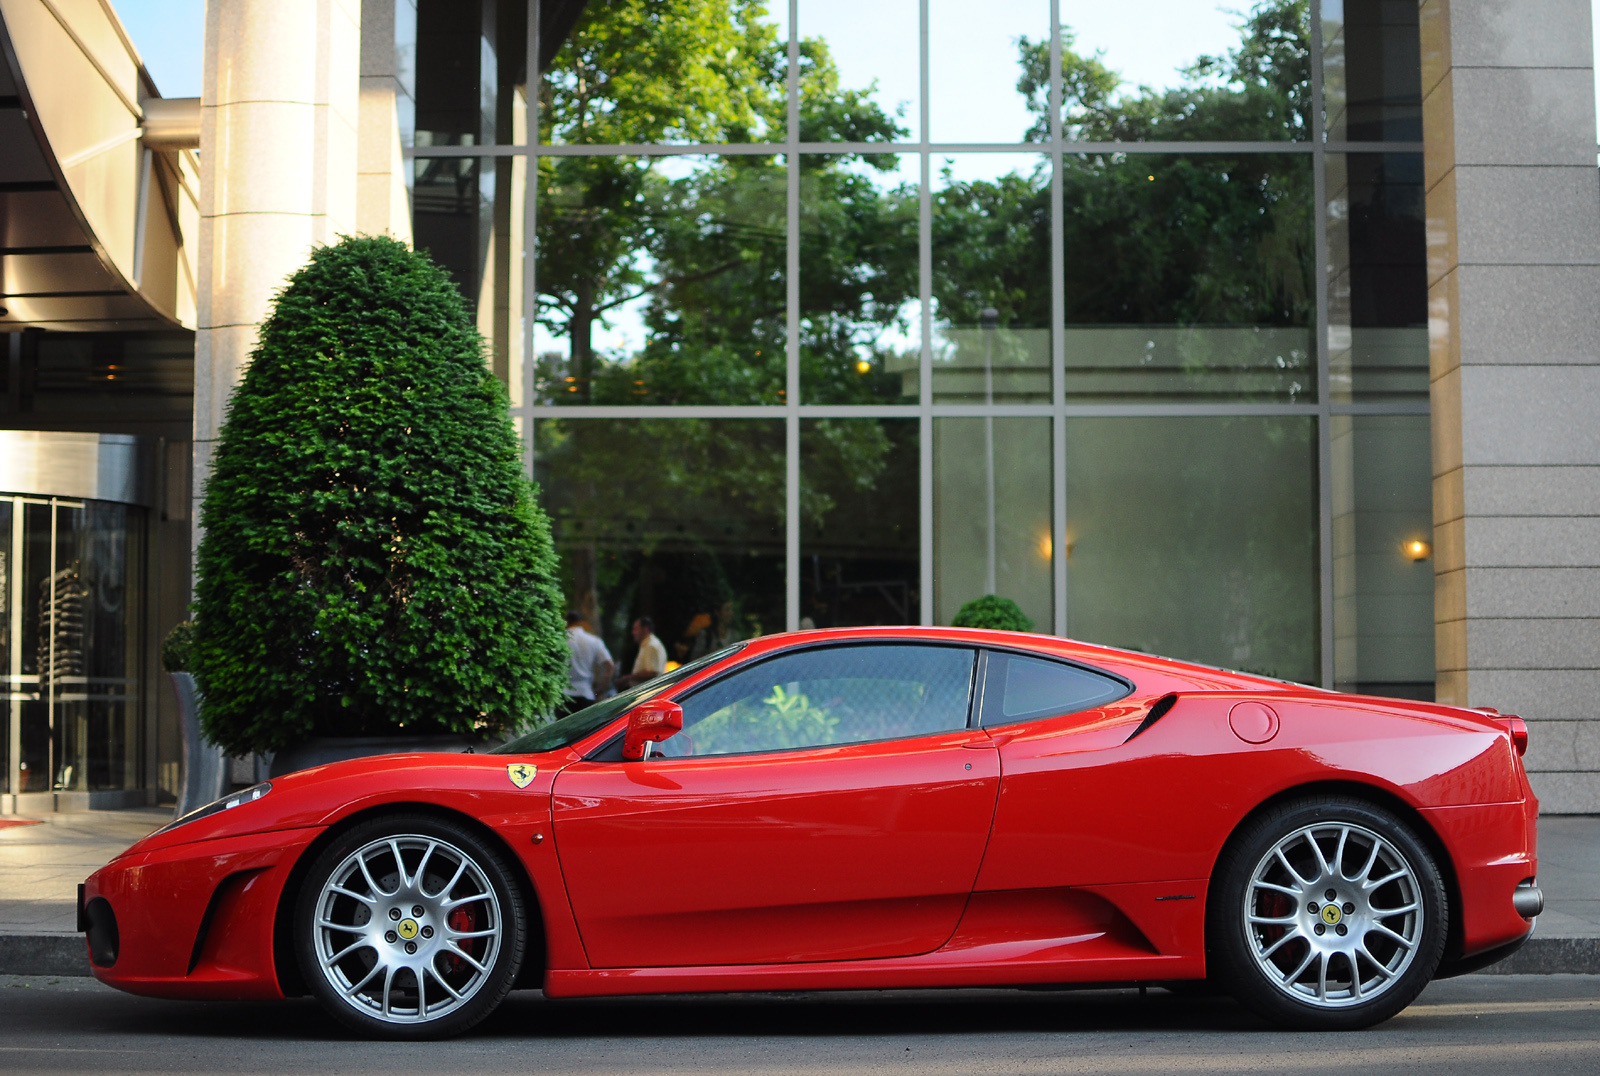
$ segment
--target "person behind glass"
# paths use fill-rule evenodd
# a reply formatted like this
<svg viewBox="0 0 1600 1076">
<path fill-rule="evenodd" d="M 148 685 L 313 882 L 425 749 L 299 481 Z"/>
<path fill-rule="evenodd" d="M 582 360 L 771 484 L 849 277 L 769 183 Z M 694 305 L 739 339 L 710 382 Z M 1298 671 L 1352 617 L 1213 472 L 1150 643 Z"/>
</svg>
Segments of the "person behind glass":
<svg viewBox="0 0 1600 1076">
<path fill-rule="evenodd" d="M 616 665 L 602 640 L 585 629 L 582 615 L 576 611 L 569 611 L 566 616 L 570 661 L 568 686 L 565 698 L 558 711 L 558 716 L 566 716 L 590 705 L 607 690 Z"/>
<path fill-rule="evenodd" d="M 714 620 L 696 635 L 689 656 L 691 660 L 719 651 L 743 639 L 743 635 L 736 626 L 736 612 L 733 601 L 724 601 L 717 611 Z"/>
<path fill-rule="evenodd" d="M 617 679 L 618 690 L 630 688 L 648 681 L 662 674 L 665 670 L 667 661 L 665 647 L 653 633 L 653 620 L 649 617 L 640 617 L 633 624 L 631 633 L 634 640 L 638 643 L 639 649 L 630 673 Z"/>
</svg>

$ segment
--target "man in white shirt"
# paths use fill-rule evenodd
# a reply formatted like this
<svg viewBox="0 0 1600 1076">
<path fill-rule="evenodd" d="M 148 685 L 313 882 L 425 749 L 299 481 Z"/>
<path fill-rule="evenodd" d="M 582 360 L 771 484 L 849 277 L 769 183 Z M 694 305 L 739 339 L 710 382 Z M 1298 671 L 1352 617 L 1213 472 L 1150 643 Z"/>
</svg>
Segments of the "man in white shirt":
<svg viewBox="0 0 1600 1076">
<path fill-rule="evenodd" d="M 565 699 L 560 710 L 560 716 L 565 716 L 592 704 L 608 687 L 615 668 L 613 660 L 602 640 L 584 628 L 582 615 L 576 611 L 569 611 L 566 617 L 570 660 L 569 683 Z"/>
<path fill-rule="evenodd" d="M 630 688 L 646 682 L 662 674 L 666 669 L 666 649 L 653 632 L 653 620 L 649 617 L 639 617 L 632 626 L 632 635 L 639 646 L 639 651 L 629 674 L 619 678 L 617 684 L 619 689 Z"/>
</svg>

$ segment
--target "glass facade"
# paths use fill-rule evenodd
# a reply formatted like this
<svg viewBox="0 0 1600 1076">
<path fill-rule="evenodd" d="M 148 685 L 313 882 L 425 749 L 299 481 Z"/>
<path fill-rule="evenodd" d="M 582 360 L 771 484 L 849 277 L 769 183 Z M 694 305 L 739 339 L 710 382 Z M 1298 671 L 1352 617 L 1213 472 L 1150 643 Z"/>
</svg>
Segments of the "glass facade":
<svg viewBox="0 0 1600 1076">
<path fill-rule="evenodd" d="M 1040 630 L 1338 687 L 1416 695 L 1432 691 L 1431 572 L 1415 555 L 1429 518 L 1427 340 L 1416 9 L 1392 0 L 1259 0 L 1238 13 L 1179 1 L 996 0 L 982 11 L 952 1 L 670 0 L 651 5 L 589 4 L 559 47 L 542 48 L 539 0 L 478 0 L 475 43 L 422 30 L 434 0 L 417 0 L 412 156 L 417 244 L 435 250 L 472 298 L 523 422 L 530 462 L 555 519 L 569 597 L 627 663 L 627 625 L 645 614 L 680 661 L 709 627 L 741 633 L 868 623 L 949 623 L 964 602 L 991 592 L 1015 599 Z M 546 60 L 530 94 L 524 58 L 535 48 Z"/>
<path fill-rule="evenodd" d="M 52 498 L 0 497 L 0 667 L 4 667 L 7 689 L 6 735 L 0 749 L 5 774 L 2 791 L 10 793 L 105 792 L 145 788 L 140 691 L 144 509 L 120 504 Z"/>
</svg>

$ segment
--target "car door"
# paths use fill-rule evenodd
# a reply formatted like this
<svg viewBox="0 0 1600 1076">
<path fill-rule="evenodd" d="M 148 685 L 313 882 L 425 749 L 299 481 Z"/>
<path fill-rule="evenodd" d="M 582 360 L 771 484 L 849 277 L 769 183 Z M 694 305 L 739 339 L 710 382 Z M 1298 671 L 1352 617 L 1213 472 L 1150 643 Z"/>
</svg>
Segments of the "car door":
<svg viewBox="0 0 1600 1076">
<path fill-rule="evenodd" d="M 554 784 L 554 835 L 580 932 L 592 967 L 631 967 L 743 964 L 892 957 L 932 951 L 952 934 L 975 880 L 991 824 L 998 785 L 998 759 L 987 735 L 968 728 L 976 655 L 970 648 L 890 642 L 802 647 L 755 660 L 682 697 L 684 730 L 661 745 L 663 755 L 636 762 L 596 757 L 565 768 Z"/>
</svg>

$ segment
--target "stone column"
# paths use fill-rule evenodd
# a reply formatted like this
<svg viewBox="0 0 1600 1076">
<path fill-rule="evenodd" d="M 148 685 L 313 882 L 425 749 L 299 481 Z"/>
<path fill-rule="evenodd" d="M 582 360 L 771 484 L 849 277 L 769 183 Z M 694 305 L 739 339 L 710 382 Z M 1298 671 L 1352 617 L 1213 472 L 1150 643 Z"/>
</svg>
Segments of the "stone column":
<svg viewBox="0 0 1600 1076">
<path fill-rule="evenodd" d="M 1546 813 L 1600 812 L 1600 416 L 1600 177 L 1597 172 L 1589 0 L 1425 0 L 1420 4 L 1426 149 L 1434 488 L 1438 699 L 1457 705 L 1490 706 L 1523 715 L 1531 726 L 1527 764 Z"/>
<path fill-rule="evenodd" d="M 198 307 L 194 395 L 195 539 L 198 546 L 199 506 L 215 440 L 232 390 L 240 379 L 275 291 L 306 261 L 312 248 L 357 230 L 356 186 L 361 0 L 212 0 L 207 4 L 202 105 Z"/>
<path fill-rule="evenodd" d="M 415 0 L 363 0 L 361 12 L 361 73 L 360 88 L 357 231 L 366 235 L 391 235 L 409 244 L 412 238 L 410 202 L 404 169 L 408 166 L 401 153 L 400 117 L 415 113 L 409 66 L 414 63 Z"/>
</svg>

